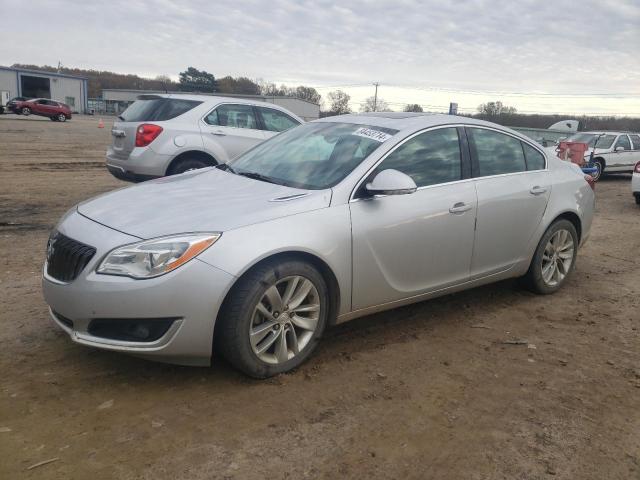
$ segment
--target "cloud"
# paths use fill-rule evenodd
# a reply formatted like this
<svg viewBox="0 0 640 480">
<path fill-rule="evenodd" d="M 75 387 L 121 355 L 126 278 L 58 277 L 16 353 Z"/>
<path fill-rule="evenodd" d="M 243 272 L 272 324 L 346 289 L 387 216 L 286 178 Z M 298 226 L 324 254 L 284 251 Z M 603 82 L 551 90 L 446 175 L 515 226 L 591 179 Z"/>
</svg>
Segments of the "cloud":
<svg viewBox="0 0 640 480">
<path fill-rule="evenodd" d="M 0 64 L 22 63 L 57 64 L 148 75 L 167 74 L 174 77 L 188 66 L 201 68 L 220 76 L 228 74 L 311 85 L 349 84 L 378 82 L 405 87 L 423 86 L 470 90 L 576 93 L 605 92 L 640 93 L 640 4 L 635 0 L 624 1 L 558 0 L 554 2 L 463 0 L 457 2 L 427 1 L 298 1 L 292 0 L 248 1 L 208 0 L 158 1 L 116 0 L 109 2 L 66 1 L 62 2 L 1 0 L 7 18 L 29 18 L 29 22 L 4 22 L 0 44 Z M 640 113 L 638 101 L 632 107 Z"/>
</svg>

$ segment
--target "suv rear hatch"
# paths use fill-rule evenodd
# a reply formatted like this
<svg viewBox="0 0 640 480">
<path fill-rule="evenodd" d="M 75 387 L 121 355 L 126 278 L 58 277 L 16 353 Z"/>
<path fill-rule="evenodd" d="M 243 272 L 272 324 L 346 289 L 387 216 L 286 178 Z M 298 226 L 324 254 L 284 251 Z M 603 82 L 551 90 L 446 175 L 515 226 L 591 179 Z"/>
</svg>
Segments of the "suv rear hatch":
<svg viewBox="0 0 640 480">
<path fill-rule="evenodd" d="M 167 97 L 156 95 L 140 95 L 135 102 L 128 107 L 123 113 L 118 116 L 119 121 L 115 122 L 111 131 L 112 135 L 111 155 L 120 159 L 126 160 L 135 147 L 137 128 L 144 123 L 156 123 L 170 120 L 189 111 L 202 103 L 201 101 Z"/>
</svg>

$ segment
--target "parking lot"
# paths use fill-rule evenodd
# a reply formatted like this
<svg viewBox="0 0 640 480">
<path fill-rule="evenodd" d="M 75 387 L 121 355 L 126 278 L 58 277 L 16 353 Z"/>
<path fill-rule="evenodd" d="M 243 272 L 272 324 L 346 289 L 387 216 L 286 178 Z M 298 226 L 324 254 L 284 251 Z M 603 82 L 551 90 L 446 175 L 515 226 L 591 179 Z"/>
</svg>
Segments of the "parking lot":
<svg viewBox="0 0 640 480">
<path fill-rule="evenodd" d="M 330 329 L 315 355 L 297 371 L 265 381 L 251 380 L 219 361 L 210 368 L 176 367 L 74 345 L 50 320 L 40 290 L 40 276 L 48 233 L 65 211 L 83 199 L 127 185 L 108 174 L 102 161 L 110 136 L 111 119 L 105 119 L 105 129 L 97 128 L 99 118 L 78 116 L 63 124 L 41 118 L 0 115 L 0 373 L 0 478 L 97 479 L 214 478 L 257 479 L 261 478 L 616 479 L 640 478 L 640 211 L 629 191 L 629 174 L 605 178 L 597 184 L 597 211 L 590 240 L 578 255 L 577 270 L 563 290 L 553 296 L 536 296 L 507 281 L 361 319 Z"/>
</svg>

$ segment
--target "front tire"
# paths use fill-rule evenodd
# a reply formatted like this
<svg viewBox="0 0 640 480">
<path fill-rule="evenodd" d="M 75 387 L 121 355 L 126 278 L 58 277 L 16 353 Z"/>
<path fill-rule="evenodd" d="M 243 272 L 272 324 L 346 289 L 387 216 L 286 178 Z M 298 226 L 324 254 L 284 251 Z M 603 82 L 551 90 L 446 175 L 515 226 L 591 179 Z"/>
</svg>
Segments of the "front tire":
<svg viewBox="0 0 640 480">
<path fill-rule="evenodd" d="M 211 166 L 211 165 L 204 161 L 199 159 L 191 159 L 188 158 L 181 160 L 170 169 L 169 175 L 175 175 L 198 169 L 205 168 Z"/>
<path fill-rule="evenodd" d="M 265 263 L 246 274 L 232 290 L 220 313 L 214 339 L 214 349 L 221 352 L 224 358 L 236 368 L 253 378 L 267 378 L 296 368 L 306 360 L 316 347 L 326 326 L 329 310 L 329 297 L 327 285 L 322 276 L 310 263 L 291 259 Z"/>
<path fill-rule="evenodd" d="M 593 164 L 593 165 L 597 170 L 592 175 L 594 181 L 598 181 L 604 173 L 605 168 L 604 163 L 602 159 L 596 159 Z"/>
<path fill-rule="evenodd" d="M 575 227 L 570 221 L 562 219 L 555 222 L 550 226 L 540 240 L 528 271 L 524 278 L 525 285 L 534 292 L 540 294 L 549 294 L 554 293 L 561 288 L 575 267 L 578 245 L 578 237 Z"/>
<path fill-rule="evenodd" d="M 61 114 L 57 115 L 57 121 L 64 122 L 66 122 L 67 119 L 65 115 L 64 114 Z"/>
<path fill-rule="evenodd" d="M 640 194 L 635 194 L 635 201 L 637 205 L 640 205 Z"/>
<path fill-rule="evenodd" d="M 27 116 L 31 114 L 31 109 L 28 107 L 23 107 L 21 110 L 21 114 Z"/>
</svg>

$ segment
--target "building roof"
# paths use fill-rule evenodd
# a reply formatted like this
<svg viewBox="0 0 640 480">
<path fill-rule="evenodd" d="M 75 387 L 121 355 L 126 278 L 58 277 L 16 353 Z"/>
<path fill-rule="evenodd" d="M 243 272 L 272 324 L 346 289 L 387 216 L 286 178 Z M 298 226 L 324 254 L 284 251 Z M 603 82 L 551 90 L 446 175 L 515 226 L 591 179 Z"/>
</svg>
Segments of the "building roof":
<svg viewBox="0 0 640 480">
<path fill-rule="evenodd" d="M 35 74 L 49 76 L 68 78 L 83 80 L 88 80 L 88 77 L 78 76 L 72 75 L 53 72 L 20 68 L 8 67 L 0 66 L 0 70 L 9 71 L 13 71 L 23 73 Z"/>
<path fill-rule="evenodd" d="M 318 106 L 318 104 L 311 102 L 307 100 L 292 96 L 257 95 L 245 94 L 237 94 L 217 92 L 210 93 L 204 92 L 187 92 L 179 91 L 157 90 L 124 89 L 102 89 L 102 92 L 116 92 L 137 93 L 141 95 L 148 94 L 160 94 L 183 95 L 198 95 L 222 97 L 230 97 L 250 99 L 263 99 L 263 100 L 276 98 L 281 99 L 290 99 L 308 103 L 312 105 Z"/>
</svg>

